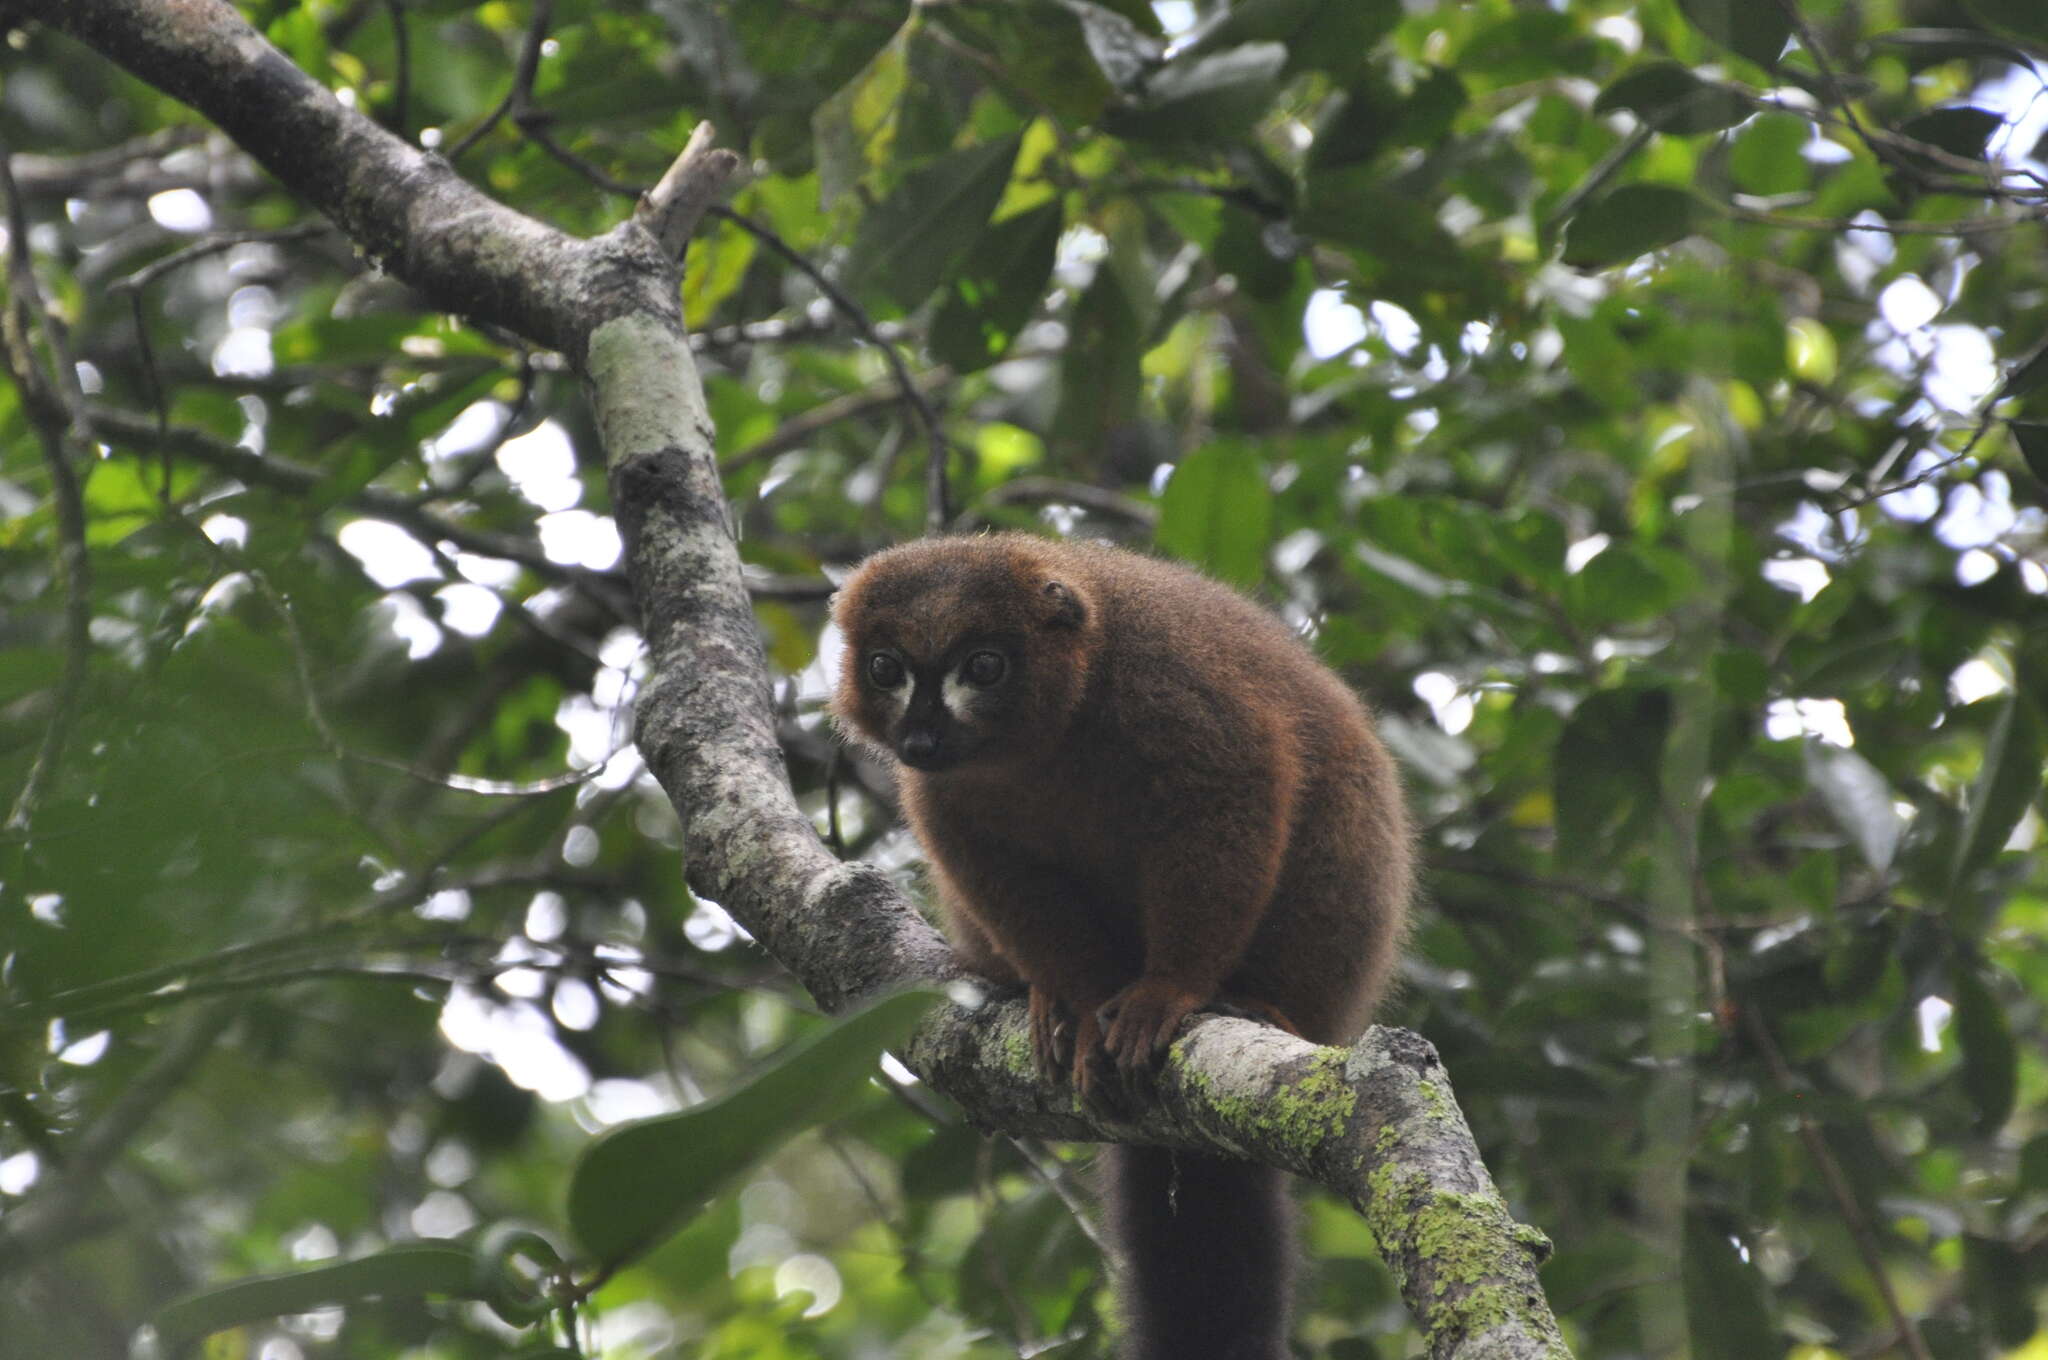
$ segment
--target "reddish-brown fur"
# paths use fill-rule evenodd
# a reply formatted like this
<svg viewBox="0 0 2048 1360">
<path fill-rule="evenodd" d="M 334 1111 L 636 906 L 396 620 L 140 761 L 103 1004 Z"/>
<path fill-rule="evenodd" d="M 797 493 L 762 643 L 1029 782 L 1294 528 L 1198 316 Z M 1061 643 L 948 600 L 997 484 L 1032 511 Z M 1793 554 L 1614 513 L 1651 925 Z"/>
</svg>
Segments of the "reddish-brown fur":
<svg viewBox="0 0 2048 1360">
<path fill-rule="evenodd" d="M 1410 837 L 1396 772 L 1361 703 L 1280 621 L 1228 588 L 1183 568 L 1105 546 L 1009 534 L 911 542 L 868 559 L 845 584 L 833 608 L 846 642 L 834 712 L 851 737 L 897 758 L 906 816 L 929 857 L 950 938 L 976 972 L 1028 985 L 1036 1057 L 1048 1072 L 1066 1070 L 1085 1094 L 1102 1082 L 1105 1061 L 1128 1076 L 1156 1059 L 1190 1011 L 1222 1001 L 1321 1043 L 1348 1041 L 1363 1025 L 1395 962 L 1410 888 Z M 1133 1355 L 1259 1359 L 1283 1354 L 1285 1315 L 1285 1290 L 1285 1251 L 1260 1247 L 1217 1277 L 1218 1246 L 1179 1240 L 1235 1230 L 1262 1243 L 1286 1236 L 1284 1192 L 1277 1179 L 1235 1161 L 1179 1159 L 1207 1204 L 1177 1214 L 1160 1190 L 1174 1174 L 1170 1155 L 1126 1148 L 1112 1197 L 1134 1261 Z M 992 650 L 1005 659 L 1002 681 L 985 687 L 967 680 L 967 658 Z M 952 710 L 940 710 L 942 676 L 951 676 Z"/>
</svg>

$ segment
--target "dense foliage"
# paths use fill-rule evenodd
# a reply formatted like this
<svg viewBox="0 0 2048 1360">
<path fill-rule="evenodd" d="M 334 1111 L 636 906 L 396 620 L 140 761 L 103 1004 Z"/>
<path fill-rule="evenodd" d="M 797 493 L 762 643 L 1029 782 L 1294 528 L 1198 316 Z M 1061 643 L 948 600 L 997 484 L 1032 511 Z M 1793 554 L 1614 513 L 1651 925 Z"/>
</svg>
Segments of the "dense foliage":
<svg viewBox="0 0 2048 1360">
<path fill-rule="evenodd" d="M 2032 0 L 1592 1 L 1214 0 L 653 0 L 245 0 L 239 8 L 302 68 L 516 208 L 583 234 L 615 223 L 703 118 L 752 159 L 744 185 L 693 248 L 686 295 L 776 680 L 792 780 L 836 845 L 913 874 L 882 779 L 835 754 L 824 720 L 823 596 L 848 562 L 936 523 L 1098 534 L 1193 559 L 1271 600 L 1382 709 L 1423 823 L 1429 892 L 1393 1020 L 1436 1043 L 1514 1212 L 1557 1243 L 1544 1280 L 1579 1355 L 2048 1356 L 2048 865 L 2042 784 L 2048 655 L 2048 13 Z M 18 27 L 0 57 L 11 263 L 0 447 L 0 1330 L 0 1356 L 113 1354 L 182 1292 L 334 1258 L 357 1274 L 263 1296 L 216 1355 L 461 1357 L 562 1344 L 595 1356 L 1104 1355 L 1106 1273 L 1080 1208 L 1086 1152 L 983 1139 L 915 1083 L 847 1083 L 874 1048 L 836 1040 L 722 911 L 682 886 L 676 820 L 628 745 L 640 654 L 588 413 L 560 360 L 423 309 L 178 104 L 48 30 Z M 1315 1202 L 1305 1354 L 1405 1356 L 1418 1344 L 1360 1221 Z M 621 1162 L 584 1155 L 601 1127 L 740 1090 Z M 606 1209 L 664 1184 L 685 1226 L 650 1241 Z M 584 1291 L 594 1260 L 623 1263 L 572 1309 L 531 1306 L 557 1250 Z"/>
</svg>

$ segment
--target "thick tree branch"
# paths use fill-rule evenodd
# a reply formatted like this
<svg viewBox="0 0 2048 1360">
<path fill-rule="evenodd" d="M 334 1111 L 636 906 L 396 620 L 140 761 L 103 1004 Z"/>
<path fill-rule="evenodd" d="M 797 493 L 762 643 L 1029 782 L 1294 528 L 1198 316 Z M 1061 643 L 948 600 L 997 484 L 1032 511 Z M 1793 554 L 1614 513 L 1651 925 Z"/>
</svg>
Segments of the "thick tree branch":
<svg viewBox="0 0 2048 1360">
<path fill-rule="evenodd" d="M 684 820 L 691 883 L 724 906 L 831 1011 L 902 982 L 958 977 L 954 955 L 879 868 L 836 860 L 791 794 L 777 740 L 765 659 L 717 469 L 712 428 L 678 307 L 678 267 L 638 218 L 595 242 L 574 241 L 489 202 L 441 166 L 346 110 L 267 45 L 219 0 L 33 0 L 28 7 L 207 113 L 391 270 L 449 307 L 504 324 L 565 353 L 585 372 L 606 446 L 613 497 L 653 664 L 638 713 L 640 749 Z M 1158 1100 L 1119 1114 L 1090 1109 L 1033 1076 L 1021 1004 L 943 1007 L 924 1024 L 905 1056 L 980 1125 L 1064 1136 L 1226 1149 L 1313 1177 L 1364 1212 L 1436 1357 L 1550 1357 L 1567 1355 L 1534 1277 L 1543 1239 L 1514 1223 L 1490 1181 L 1431 1048 L 1406 1031 L 1371 1030 L 1352 1050 L 1319 1049 L 1250 1022 L 1205 1018 L 1184 1030 L 1157 1082 Z M 698 142 L 642 216 L 687 212 L 722 154 Z"/>
</svg>

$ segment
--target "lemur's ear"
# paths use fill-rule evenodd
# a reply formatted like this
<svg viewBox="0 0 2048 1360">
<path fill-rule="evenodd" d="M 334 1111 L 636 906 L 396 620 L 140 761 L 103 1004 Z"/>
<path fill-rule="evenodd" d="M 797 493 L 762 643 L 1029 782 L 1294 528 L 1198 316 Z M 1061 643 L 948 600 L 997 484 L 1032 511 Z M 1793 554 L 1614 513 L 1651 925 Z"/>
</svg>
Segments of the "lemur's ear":
<svg viewBox="0 0 2048 1360">
<path fill-rule="evenodd" d="M 1050 625 L 1065 628 L 1077 628 L 1085 621 L 1087 610 L 1081 599 L 1066 585 L 1056 580 L 1045 582 L 1041 592 L 1053 608 L 1047 620 Z"/>
</svg>

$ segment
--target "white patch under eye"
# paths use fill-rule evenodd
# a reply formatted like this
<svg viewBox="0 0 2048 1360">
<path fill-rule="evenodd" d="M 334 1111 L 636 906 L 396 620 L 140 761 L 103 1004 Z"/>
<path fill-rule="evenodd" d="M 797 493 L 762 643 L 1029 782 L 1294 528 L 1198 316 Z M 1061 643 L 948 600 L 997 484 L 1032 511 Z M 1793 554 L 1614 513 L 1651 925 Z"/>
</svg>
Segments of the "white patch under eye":
<svg viewBox="0 0 2048 1360">
<path fill-rule="evenodd" d="M 943 704 L 949 715 L 956 719 L 961 719 L 967 714 L 970 698 L 974 688 L 957 672 L 949 672 L 943 677 L 941 697 Z"/>
</svg>

